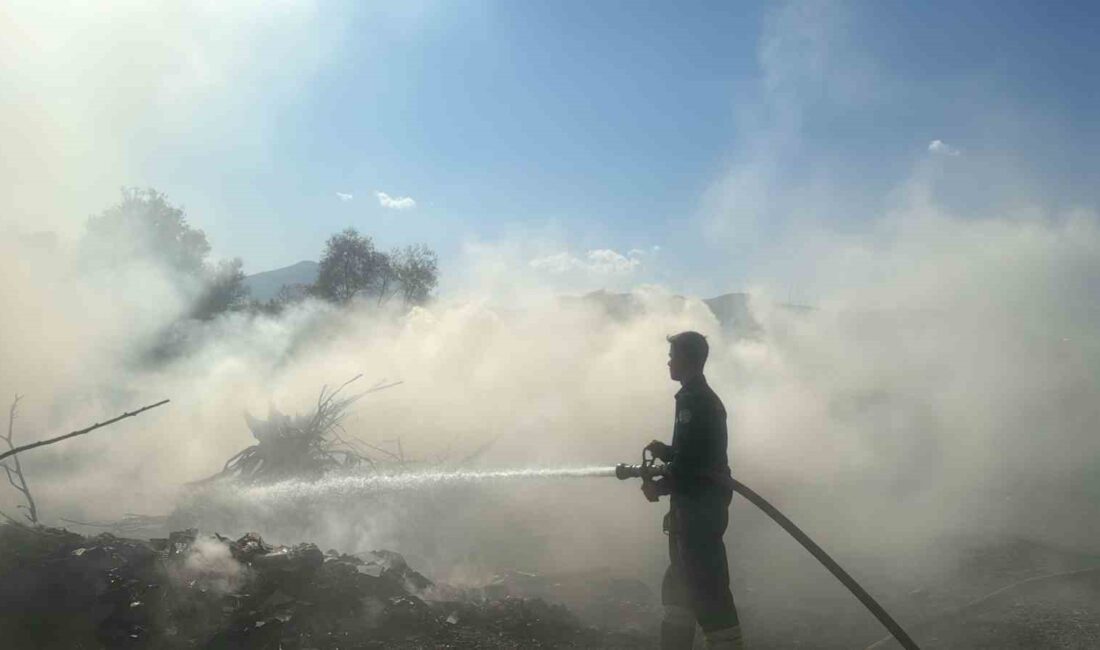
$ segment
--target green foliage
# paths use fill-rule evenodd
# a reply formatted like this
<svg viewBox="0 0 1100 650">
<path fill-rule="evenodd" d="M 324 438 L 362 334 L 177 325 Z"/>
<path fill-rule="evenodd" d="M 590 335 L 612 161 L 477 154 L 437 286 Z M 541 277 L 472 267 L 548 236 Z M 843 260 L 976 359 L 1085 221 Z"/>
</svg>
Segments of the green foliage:
<svg viewBox="0 0 1100 650">
<path fill-rule="evenodd" d="M 276 296 L 266 301 L 251 300 L 247 307 L 250 311 L 274 316 L 280 314 L 288 307 L 301 303 L 315 293 L 313 285 L 294 284 L 292 285 L 285 285 L 280 288 Z"/>
<path fill-rule="evenodd" d="M 155 264 L 165 269 L 172 280 L 186 293 L 195 297 L 190 314 L 199 319 L 210 319 L 222 313 L 246 307 L 248 294 L 240 259 L 224 260 L 212 265 L 206 261 L 211 248 L 204 232 L 189 225 L 183 209 L 169 203 L 166 195 L 154 189 L 122 188 L 121 202 L 88 219 L 83 245 L 85 254 L 99 266 L 120 266 L 139 261 Z"/>
<path fill-rule="evenodd" d="M 119 203 L 89 218 L 82 244 L 88 259 L 101 266 L 123 266 L 136 261 L 161 266 L 185 293 L 195 298 L 189 315 L 206 321 L 227 312 L 245 309 L 274 315 L 311 295 L 339 304 L 346 304 L 359 295 L 375 298 L 379 304 L 398 296 L 407 304 L 424 304 L 438 284 L 438 261 L 434 251 L 422 244 L 396 249 L 388 254 L 377 250 L 372 239 L 353 228 L 343 230 L 327 239 L 316 282 L 313 286 L 284 287 L 279 296 L 264 303 L 250 301 L 241 260 L 237 258 L 210 265 L 207 260 L 211 247 L 203 231 L 188 224 L 184 210 L 169 203 L 167 196 L 154 189 L 123 188 Z"/>
<path fill-rule="evenodd" d="M 358 295 L 372 296 L 380 304 L 399 294 L 407 305 L 425 303 L 438 282 L 438 265 L 436 253 L 423 244 L 395 250 L 389 254 L 376 251 L 371 237 L 362 235 L 351 227 L 329 238 L 320 265 L 318 279 L 313 288 L 313 294 L 342 305 Z"/>
<path fill-rule="evenodd" d="M 86 248 L 101 258 L 108 258 L 117 264 L 139 259 L 153 260 L 164 264 L 172 271 L 186 277 L 201 278 L 205 269 L 205 260 L 211 248 L 203 231 L 188 225 L 183 209 L 169 204 L 165 195 L 153 189 L 123 188 L 120 203 L 87 220 Z"/>
<path fill-rule="evenodd" d="M 193 313 L 196 318 L 207 320 L 227 311 L 237 311 L 247 306 L 249 290 L 244 284 L 245 275 L 242 269 L 242 262 L 240 258 L 222 261 L 208 271 L 203 291 L 194 307 Z"/>
<path fill-rule="evenodd" d="M 438 261 L 435 252 L 422 243 L 394 251 L 391 255 L 391 268 L 406 304 L 424 304 L 428 299 L 431 292 L 438 284 Z"/>
<path fill-rule="evenodd" d="M 314 290 L 317 295 L 336 303 L 345 304 L 357 295 L 362 294 L 385 295 L 388 275 L 388 260 L 386 255 L 377 251 L 370 236 L 361 236 L 355 228 L 349 228 L 327 239 Z"/>
</svg>

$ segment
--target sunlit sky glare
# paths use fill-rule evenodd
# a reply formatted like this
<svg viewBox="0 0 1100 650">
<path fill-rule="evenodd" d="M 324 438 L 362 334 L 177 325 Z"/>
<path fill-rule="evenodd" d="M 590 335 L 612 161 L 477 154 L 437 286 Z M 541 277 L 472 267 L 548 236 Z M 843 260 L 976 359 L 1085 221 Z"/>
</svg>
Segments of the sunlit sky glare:
<svg viewBox="0 0 1100 650">
<path fill-rule="evenodd" d="M 440 252 L 443 274 L 466 262 L 472 246 L 503 246 L 509 261 L 550 275 L 580 272 L 584 288 L 655 282 L 692 294 L 738 290 L 753 279 L 764 256 L 777 254 L 786 233 L 809 220 L 841 232 L 861 229 L 895 206 L 904 189 L 918 181 L 942 208 L 967 219 L 1025 210 L 1051 214 L 1098 207 L 1100 116 L 1100 10 L 1093 2 L 393 2 L 106 3 L 84 6 L 16 1 L 0 9 L 2 133 L 10 143 L 4 207 L 18 221 L 73 228 L 115 199 L 119 185 L 155 186 L 186 207 L 191 221 L 206 230 L 217 256 L 241 256 L 249 273 L 318 258 L 326 236 L 352 225 L 385 247 L 423 241 Z"/>
</svg>

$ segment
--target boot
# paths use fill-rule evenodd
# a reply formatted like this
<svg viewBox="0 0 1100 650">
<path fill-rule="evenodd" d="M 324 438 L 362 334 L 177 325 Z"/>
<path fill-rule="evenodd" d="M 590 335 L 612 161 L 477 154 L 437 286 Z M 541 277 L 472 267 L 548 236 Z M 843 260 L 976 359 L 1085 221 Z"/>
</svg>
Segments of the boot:
<svg viewBox="0 0 1100 650">
<path fill-rule="evenodd" d="M 691 650 L 694 644 L 695 630 L 695 625 L 682 625 L 666 622 L 662 622 L 661 626 L 660 641 L 660 650 Z"/>
<path fill-rule="evenodd" d="M 692 650 L 694 642 L 696 625 L 695 618 L 687 608 L 666 605 L 664 617 L 661 624 L 660 650 Z"/>
<path fill-rule="evenodd" d="M 744 650 L 745 647 L 739 624 L 726 628 L 709 632 L 705 634 L 706 646 L 708 650 Z"/>
</svg>

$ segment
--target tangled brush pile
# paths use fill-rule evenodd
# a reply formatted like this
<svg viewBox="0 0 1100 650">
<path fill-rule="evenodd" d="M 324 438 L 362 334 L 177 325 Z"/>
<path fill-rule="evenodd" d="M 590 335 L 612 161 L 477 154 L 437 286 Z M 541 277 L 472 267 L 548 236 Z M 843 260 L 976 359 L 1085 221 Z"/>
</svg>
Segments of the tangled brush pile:
<svg viewBox="0 0 1100 650">
<path fill-rule="evenodd" d="M 322 388 L 314 411 L 309 414 L 288 416 L 271 407 L 267 420 L 261 420 L 246 412 L 245 419 L 257 443 L 239 452 L 227 460 L 222 471 L 198 483 L 229 479 L 248 484 L 268 483 L 288 479 L 306 479 L 317 478 L 334 469 L 353 467 L 364 463 L 373 465 L 374 461 L 366 451 L 367 444 L 341 435 L 343 431 L 341 423 L 351 405 L 366 395 L 396 385 L 380 383 L 370 389 L 351 396 L 340 397 L 341 392 L 350 384 L 361 378 L 360 374 L 331 391 L 326 386 Z"/>
</svg>

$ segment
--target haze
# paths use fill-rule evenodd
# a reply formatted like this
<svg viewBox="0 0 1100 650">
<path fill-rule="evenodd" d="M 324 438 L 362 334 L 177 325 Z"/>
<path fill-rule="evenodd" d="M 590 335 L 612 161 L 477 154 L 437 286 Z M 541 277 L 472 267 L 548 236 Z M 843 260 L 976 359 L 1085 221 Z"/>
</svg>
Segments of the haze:
<svg viewBox="0 0 1100 650">
<path fill-rule="evenodd" d="M 127 513 L 170 514 L 186 500 L 186 483 L 208 476 L 252 440 L 241 414 L 309 410 L 321 388 L 355 376 L 403 383 L 362 399 L 345 425 L 350 434 L 424 464 L 456 463 L 478 451 L 475 469 L 579 467 L 635 462 L 646 441 L 671 436 L 673 383 L 667 379 L 665 335 L 695 328 L 711 341 L 708 377 L 729 408 L 732 472 L 776 503 L 844 563 L 907 584 L 952 568 L 963 539 L 1020 537 L 1095 555 L 1100 526 L 1100 335 L 1100 212 L 1094 12 L 1075 2 L 1041 10 L 1026 3 L 934 3 L 901 9 L 868 2 L 788 2 L 655 7 L 626 4 L 255 2 L 40 3 L 15 0 L 0 10 L 0 236 L 0 398 L 24 395 L 16 425 L 20 441 L 50 437 L 166 397 L 172 404 L 103 432 L 23 456 L 45 523 L 116 520 Z M 441 507 L 394 497 L 353 517 L 336 505 L 324 524 L 304 530 L 272 511 L 238 523 L 285 542 L 311 541 L 352 551 L 399 545 L 435 577 L 472 581 L 506 567 L 559 573 L 602 566 L 655 584 L 666 561 L 659 513 L 632 486 L 601 478 L 475 489 Z M 178 280 L 155 247 L 88 252 L 87 219 L 119 203 L 119 187 L 155 187 L 210 239 L 210 261 L 240 257 L 247 275 L 321 258 L 327 237 L 352 226 L 385 250 L 423 242 L 439 255 L 439 285 L 422 305 L 357 299 L 344 306 L 309 297 L 274 313 L 240 308 L 201 321 L 190 317 L 199 289 Z M 798 598 L 848 598 L 791 541 L 743 502 L 735 502 L 729 537 L 737 602 L 785 598 L 780 581 Z M 745 293 L 753 328 L 724 325 L 702 299 Z M 623 316 L 587 293 L 628 293 L 640 308 Z M 19 494 L 0 490 L 0 510 L 14 513 Z M 158 356 L 167 336 L 178 346 Z"/>
</svg>

